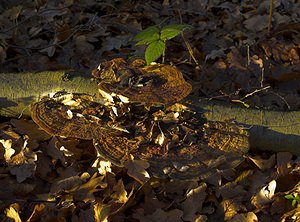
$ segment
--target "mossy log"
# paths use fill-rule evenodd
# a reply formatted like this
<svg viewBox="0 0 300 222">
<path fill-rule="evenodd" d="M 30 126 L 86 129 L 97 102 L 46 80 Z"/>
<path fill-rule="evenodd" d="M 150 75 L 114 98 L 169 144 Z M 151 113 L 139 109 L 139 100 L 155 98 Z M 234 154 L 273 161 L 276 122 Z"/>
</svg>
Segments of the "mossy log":
<svg viewBox="0 0 300 222">
<path fill-rule="evenodd" d="M 287 112 L 252 109 L 245 108 L 236 104 L 223 103 L 218 101 L 201 100 L 194 97 L 189 97 L 183 101 L 192 108 L 203 113 L 204 117 L 209 120 L 216 121 L 232 120 L 242 124 L 249 129 L 250 137 L 250 145 L 252 150 L 268 150 L 276 152 L 284 151 L 290 152 L 296 155 L 300 156 L 300 111 L 285 111 Z M 7 117 L 17 117 L 21 116 L 26 117 L 30 116 L 30 104 L 38 100 L 48 94 L 64 90 L 68 92 L 86 93 L 92 95 L 97 95 L 97 82 L 91 78 L 89 74 L 82 73 L 74 71 L 45 71 L 34 73 L 0 73 L 0 115 Z"/>
</svg>

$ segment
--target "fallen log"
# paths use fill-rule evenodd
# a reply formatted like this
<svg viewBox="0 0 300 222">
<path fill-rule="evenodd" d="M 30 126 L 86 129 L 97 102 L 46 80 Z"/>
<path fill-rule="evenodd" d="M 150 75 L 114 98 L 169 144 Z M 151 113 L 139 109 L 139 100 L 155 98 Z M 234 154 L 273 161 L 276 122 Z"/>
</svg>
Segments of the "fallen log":
<svg viewBox="0 0 300 222">
<path fill-rule="evenodd" d="M 250 137 L 250 146 L 252 150 L 267 150 L 276 152 L 285 151 L 290 152 L 296 155 L 300 156 L 300 111 L 277 111 L 247 108 L 234 104 L 211 100 L 195 98 L 189 97 L 187 104 L 190 104 L 196 110 L 203 113 L 203 116 L 207 119 L 213 121 L 218 121 L 231 120 L 242 124 L 248 128 Z"/>
<path fill-rule="evenodd" d="M 11 117 L 15 117 L 22 116 L 26 117 L 30 116 L 30 104 L 39 101 L 43 97 L 49 94 L 64 90 L 70 92 L 87 93 L 91 95 L 97 93 L 97 82 L 93 79 L 92 79 L 90 74 L 83 73 L 69 70 L 71 71 L 51 71 L 19 73 L 0 73 L 0 116 Z"/>
<path fill-rule="evenodd" d="M 197 98 L 190 96 L 182 102 L 189 106 L 194 110 L 203 113 L 203 116 L 209 120 L 215 121 L 232 120 L 242 124 L 249 129 L 250 137 L 250 145 L 252 150 L 269 150 L 274 152 L 285 151 L 290 152 L 296 155 L 300 156 L 300 111 L 276 111 L 252 109 L 242 107 L 235 104 L 223 103 L 223 102 Z M 89 76 L 91 75 L 75 71 L 46 71 L 34 73 L 0 73 L 0 115 L 7 117 L 30 117 L 30 104 L 39 100 L 44 96 L 50 93 L 64 90 L 68 92 L 86 93 L 92 95 L 97 95 L 97 82 Z"/>
</svg>

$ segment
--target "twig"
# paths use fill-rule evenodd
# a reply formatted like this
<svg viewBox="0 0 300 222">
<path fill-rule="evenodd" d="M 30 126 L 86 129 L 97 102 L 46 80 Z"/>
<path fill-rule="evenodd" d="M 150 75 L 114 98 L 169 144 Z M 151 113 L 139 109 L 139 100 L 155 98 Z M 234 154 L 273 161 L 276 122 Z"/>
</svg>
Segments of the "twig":
<svg viewBox="0 0 300 222">
<path fill-rule="evenodd" d="M 287 106 L 290 111 L 290 106 L 287 101 L 286 101 L 284 97 L 283 97 L 277 93 L 273 92 L 270 92 L 273 94 L 277 96 L 283 100 Z"/>
<path fill-rule="evenodd" d="M 186 46 L 191 57 L 195 63 L 196 65 L 200 67 L 199 63 L 198 62 L 194 56 L 193 51 L 189 43 L 185 38 L 183 33 L 181 33 L 182 38 Z"/>
<path fill-rule="evenodd" d="M 270 86 L 267 86 L 260 89 L 257 89 L 250 93 L 246 95 L 242 98 L 240 99 L 243 100 L 253 95 L 254 94 L 264 90 L 266 90 L 270 88 Z"/>
<path fill-rule="evenodd" d="M 270 86 L 267 86 L 260 89 L 257 89 L 250 93 L 246 95 L 240 99 L 235 100 L 231 100 L 231 102 L 234 102 L 241 103 L 247 108 L 248 108 L 251 106 L 243 101 L 243 100 L 255 94 L 256 93 L 260 92 L 264 90 L 266 90 L 270 88 Z"/>
<path fill-rule="evenodd" d="M 269 0 L 269 10 L 268 25 L 268 33 L 270 33 L 271 29 L 272 18 L 273 12 L 273 0 Z"/>
</svg>

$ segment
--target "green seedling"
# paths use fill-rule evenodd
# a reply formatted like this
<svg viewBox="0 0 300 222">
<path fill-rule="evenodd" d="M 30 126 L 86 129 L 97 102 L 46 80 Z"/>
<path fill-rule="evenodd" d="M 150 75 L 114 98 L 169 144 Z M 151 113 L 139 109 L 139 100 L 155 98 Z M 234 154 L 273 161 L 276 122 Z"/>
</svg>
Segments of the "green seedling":
<svg viewBox="0 0 300 222">
<path fill-rule="evenodd" d="M 156 26 L 151 26 L 142 31 L 136 35 L 132 40 L 137 41 L 136 45 L 147 45 L 146 51 L 145 52 L 145 56 L 146 62 L 148 65 L 152 62 L 153 62 L 162 56 L 162 62 L 164 63 L 166 45 L 166 41 L 171 39 L 182 33 L 185 29 L 191 28 L 191 26 L 184 24 L 176 24 L 172 25 L 168 25 L 161 28 L 159 28 Z"/>
<path fill-rule="evenodd" d="M 287 194 L 289 195 L 285 195 L 285 198 L 291 200 L 292 200 L 292 206 L 295 207 L 300 203 L 300 196 L 296 196 L 292 194 Z"/>
</svg>

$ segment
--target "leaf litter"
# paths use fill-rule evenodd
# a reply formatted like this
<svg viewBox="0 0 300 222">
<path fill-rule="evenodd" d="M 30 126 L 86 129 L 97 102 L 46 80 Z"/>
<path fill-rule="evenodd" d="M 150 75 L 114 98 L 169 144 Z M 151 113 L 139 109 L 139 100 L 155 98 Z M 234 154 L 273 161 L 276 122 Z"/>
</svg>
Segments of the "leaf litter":
<svg viewBox="0 0 300 222">
<path fill-rule="evenodd" d="M 252 106 L 281 109 L 300 109 L 300 100 L 298 95 L 299 77 L 299 1 L 274 1 L 271 33 L 267 32 L 268 27 L 269 1 L 202 1 L 150 1 L 146 2 L 122 1 L 67 1 L 38 1 L 22 3 L 18 1 L 5 1 L 0 4 L 0 71 L 33 71 L 71 68 L 88 71 L 101 60 L 108 60 L 113 57 L 128 56 L 134 53 L 140 53 L 141 46 L 134 46 L 131 38 L 142 29 L 166 20 L 168 24 L 186 23 L 193 26 L 193 30 L 185 34 L 202 69 L 198 72 L 190 57 L 190 53 L 179 38 L 173 39 L 166 49 L 167 60 L 178 65 L 194 83 L 194 95 L 204 95 L 209 98 L 238 99 L 268 84 L 271 88 L 246 98 L 244 102 Z M 284 198 L 289 194 L 300 197 L 300 159 L 288 153 L 253 153 L 237 168 L 224 171 L 221 175 L 205 183 L 199 179 L 188 181 L 150 178 L 147 169 L 150 165 L 146 161 L 132 160 L 123 168 L 117 167 L 100 158 L 91 141 L 51 137 L 38 128 L 32 121 L 23 119 L 12 119 L 8 122 L 2 121 L 0 127 L 0 178 L 1 182 L 0 195 L 1 221 L 147 221 L 269 221 L 297 221 L 300 217 L 300 203 L 293 207 L 291 200 Z M 164 143 L 164 133 L 157 131 L 157 143 Z"/>
</svg>

